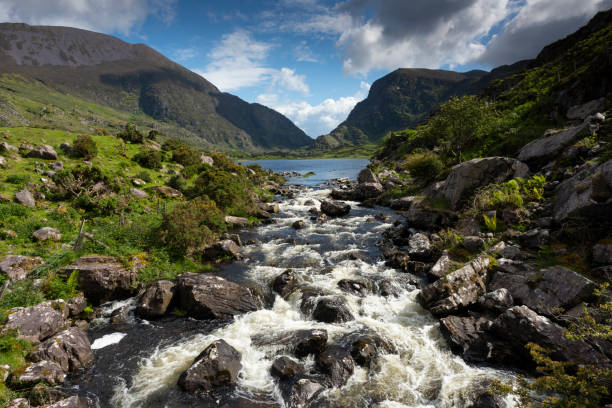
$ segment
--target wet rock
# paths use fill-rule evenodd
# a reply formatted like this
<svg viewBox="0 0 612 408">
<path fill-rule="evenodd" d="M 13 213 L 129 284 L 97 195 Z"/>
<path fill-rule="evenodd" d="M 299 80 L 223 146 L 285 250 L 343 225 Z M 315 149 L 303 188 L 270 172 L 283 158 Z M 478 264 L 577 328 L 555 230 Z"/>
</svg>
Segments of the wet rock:
<svg viewBox="0 0 612 408">
<path fill-rule="evenodd" d="M 490 292 L 486 293 L 479 298 L 477 303 L 479 307 L 485 310 L 491 311 L 495 313 L 500 313 L 513 306 L 514 301 L 509 291 L 505 288 L 501 288 Z"/>
<path fill-rule="evenodd" d="M 329 294 L 316 287 L 301 287 L 302 296 L 302 300 L 300 305 L 300 309 L 304 315 L 310 315 L 314 309 L 317 301 L 319 297 Z"/>
<path fill-rule="evenodd" d="M 499 183 L 514 178 L 527 176 L 529 172 L 527 165 L 515 159 L 503 157 L 488 157 L 473 159 L 453 166 L 446 180 L 435 185 L 430 191 L 430 195 L 447 201 L 452 209 L 456 209 L 460 208 L 461 204 L 473 194 L 476 189 L 494 182 Z"/>
<path fill-rule="evenodd" d="M 340 387 L 345 384 L 353 373 L 354 369 L 354 363 L 353 359 L 348 351 L 342 347 L 337 345 L 332 345 L 319 354 L 316 359 L 317 365 L 321 371 L 330 377 L 331 383 L 334 387 Z"/>
<path fill-rule="evenodd" d="M 338 282 L 338 287 L 345 292 L 350 293 L 357 296 L 365 296 L 372 291 L 372 286 L 370 282 L 364 279 L 356 280 L 358 279 L 343 279 Z"/>
<path fill-rule="evenodd" d="M 54 307 L 53 302 L 45 302 L 31 307 L 10 309 L 8 313 L 7 321 L 4 327 L 5 330 L 15 330 L 19 332 L 19 337 L 29 341 L 32 343 L 37 344 L 59 332 L 65 325 L 64 315 Z"/>
<path fill-rule="evenodd" d="M 298 408 L 305 407 L 319 395 L 325 388 L 322 384 L 312 379 L 306 378 L 301 378 L 294 381 L 284 382 L 280 384 L 281 392 L 286 408 Z"/>
<path fill-rule="evenodd" d="M 236 315 L 259 309 L 262 305 L 260 300 L 255 297 L 247 288 L 219 277 L 203 274 L 186 273 L 179 276 L 177 286 L 177 294 L 180 307 L 187 312 L 189 316 L 199 319 L 228 319 Z"/>
<path fill-rule="evenodd" d="M 356 251 L 352 251 L 346 254 L 346 259 L 357 261 L 357 260 L 368 263 L 370 260 L 368 253 L 364 251 L 360 251 L 358 250 Z"/>
<path fill-rule="evenodd" d="M 305 222 L 302 220 L 297 220 L 292 224 L 292 228 L 297 230 L 304 229 L 306 226 Z"/>
<path fill-rule="evenodd" d="M 313 318 L 318 321 L 328 323 L 340 323 L 352 320 L 354 320 L 354 317 L 346 305 L 346 300 L 340 296 L 326 296 L 319 299 L 313 312 Z"/>
<path fill-rule="evenodd" d="M 39 346 L 30 356 L 33 361 L 51 361 L 59 365 L 64 372 L 75 372 L 90 367 L 94 361 L 94 357 L 89 340 L 85 332 L 80 329 L 75 327 L 71 327 L 55 336 L 51 337 Z"/>
<path fill-rule="evenodd" d="M 422 233 L 417 233 L 410 236 L 408 244 L 406 250 L 411 259 L 420 260 L 429 260 L 431 255 L 431 244 L 428 237 Z"/>
<path fill-rule="evenodd" d="M 27 398 L 17 398 L 17 399 L 11 400 L 6 406 L 6 408 L 30 408 L 31 406 Z"/>
<path fill-rule="evenodd" d="M 83 397 L 73 396 L 68 398 L 67 398 L 57 402 L 47 407 L 48 408 L 89 408 L 90 405 L 87 399 Z"/>
<path fill-rule="evenodd" d="M 20 191 L 15 194 L 15 199 L 18 203 L 27 207 L 34 208 L 36 204 L 34 197 L 30 191 L 24 189 Z"/>
<path fill-rule="evenodd" d="M 25 387 L 32 386 L 38 383 L 43 382 L 53 386 L 64 383 L 66 375 L 62 368 L 57 363 L 48 361 L 41 361 L 28 364 L 24 372 L 19 374 L 13 373 L 11 379 L 11 383 L 16 385 L 19 387 Z"/>
<path fill-rule="evenodd" d="M 581 105 L 575 105 L 570 107 L 567 111 L 566 115 L 568 119 L 573 120 L 584 120 L 589 116 L 603 111 L 605 107 L 605 98 L 601 98 L 592 100 Z"/>
<path fill-rule="evenodd" d="M 409 268 L 410 261 L 410 257 L 406 253 L 399 250 L 398 248 L 392 246 L 382 249 L 383 257 L 386 259 L 385 264 L 390 267 L 408 272 Z"/>
<path fill-rule="evenodd" d="M 145 318 L 158 318 L 164 315 L 170 305 L 175 293 L 176 284 L 170 281 L 165 280 L 161 280 L 149 285 L 145 291 L 139 299 L 135 310 L 136 314 Z"/>
<path fill-rule="evenodd" d="M 128 323 L 129 319 L 129 315 L 130 307 L 129 305 L 125 305 L 113 311 L 110 317 L 110 320 L 111 324 L 124 324 Z"/>
<path fill-rule="evenodd" d="M 261 203 L 260 206 L 261 209 L 269 213 L 273 213 L 274 214 L 279 213 L 280 209 L 279 205 L 276 203 Z M 307 205 L 309 204 L 304 204 Z"/>
<path fill-rule="evenodd" d="M 369 169 L 368 168 L 364 168 L 359 172 L 358 177 L 357 179 L 359 184 L 370 183 L 380 183 L 380 181 L 376 175 Z"/>
<path fill-rule="evenodd" d="M 225 216 L 225 223 L 232 228 L 243 228 L 247 227 L 249 223 L 248 219 L 241 217 L 229 216 Z"/>
<path fill-rule="evenodd" d="M 365 200 L 378 197 L 384 192 L 384 187 L 379 183 L 359 183 L 353 193 L 354 198 L 360 200 Z"/>
<path fill-rule="evenodd" d="M 458 311 L 476 302 L 479 297 L 484 294 L 486 289 L 485 284 L 489 262 L 488 256 L 481 256 L 457 270 L 450 273 L 433 283 L 422 289 L 417 299 L 422 305 L 430 310 L 434 315 L 439 316 L 447 315 Z"/>
<path fill-rule="evenodd" d="M 297 277 L 295 273 L 292 269 L 288 269 L 274 279 L 271 286 L 274 291 L 279 294 L 282 298 L 287 299 L 291 293 L 293 293 L 298 287 L 299 282 Z"/>
<path fill-rule="evenodd" d="M 67 398 L 69 396 L 62 391 L 56 388 L 50 387 L 43 384 L 38 384 L 32 388 L 28 394 L 28 398 L 31 403 L 36 406 L 44 406 L 55 403 L 62 400 Z"/>
<path fill-rule="evenodd" d="M 554 134 L 537 139 L 524 146 L 520 151 L 518 157 L 519 160 L 528 164 L 533 169 L 543 166 L 560 154 L 567 147 L 571 145 L 580 139 L 588 135 L 588 127 L 583 124 L 558 132 Z"/>
<path fill-rule="evenodd" d="M 282 356 L 274 360 L 271 369 L 271 374 L 276 377 L 283 379 L 286 379 L 300 375 L 304 372 L 304 368 L 301 364 L 290 358 L 286 356 Z"/>
<path fill-rule="evenodd" d="M 474 343 L 480 340 L 484 330 L 490 325 L 490 321 L 483 318 L 478 318 L 471 316 L 466 317 L 454 316 L 448 316 L 440 319 L 440 331 L 454 353 L 461 355 L 468 352 Z"/>
<path fill-rule="evenodd" d="M 28 153 L 26 157 L 32 158 L 36 158 L 48 160 L 57 160 L 58 156 L 57 152 L 56 152 L 52 146 L 48 145 L 43 145 L 35 148 Z"/>
<path fill-rule="evenodd" d="M 173 188 L 166 186 L 157 186 L 153 188 L 157 193 L 163 197 L 168 198 L 178 198 L 182 197 L 182 193 L 179 191 Z"/>
<path fill-rule="evenodd" d="M 239 234 L 225 233 L 224 232 L 221 236 L 221 239 L 224 240 L 228 240 L 228 239 L 232 241 L 237 245 L 239 246 L 239 247 L 243 245 Z"/>
<path fill-rule="evenodd" d="M 230 259 L 241 259 L 240 247 L 232 240 L 226 239 L 227 240 L 222 240 L 206 248 L 202 252 L 202 261 L 218 261 L 221 257 L 223 260 Z"/>
<path fill-rule="evenodd" d="M 539 249 L 540 247 L 548 244 L 550 237 L 549 230 L 545 229 L 536 228 L 528 231 L 520 235 L 519 239 L 524 246 L 531 249 Z"/>
<path fill-rule="evenodd" d="M 135 188 L 131 188 L 130 191 L 130 192 L 134 197 L 138 198 L 143 199 L 148 197 L 148 194 L 144 191 L 140 189 Z"/>
<path fill-rule="evenodd" d="M 38 241 L 48 241 L 46 240 L 60 241 L 62 236 L 59 230 L 55 228 L 48 227 L 44 227 L 33 232 L 33 237 Z"/>
<path fill-rule="evenodd" d="M 0 273 L 4 274 L 13 282 L 24 280 L 36 267 L 40 266 L 43 262 L 42 258 L 38 257 L 30 257 L 18 255 L 8 255 L 0 261 Z"/>
<path fill-rule="evenodd" d="M 334 217 L 341 217 L 347 215 L 350 211 L 351 207 L 348 204 L 334 200 L 325 200 L 321 202 L 321 212 L 329 216 Z"/>
<path fill-rule="evenodd" d="M 428 272 L 428 275 L 435 280 L 439 279 L 447 274 L 451 267 L 451 260 L 449 256 L 448 251 L 445 250 L 440 257 Z"/>
<path fill-rule="evenodd" d="M 539 313 L 552 316 L 555 308 L 570 308 L 590 298 L 596 286 L 595 283 L 573 271 L 564 267 L 557 266 L 551 268 L 525 273 L 512 273 L 496 272 L 489 284 L 489 289 L 494 290 L 505 288 L 509 291 L 516 305 L 525 305 Z"/>
<path fill-rule="evenodd" d="M 194 362 L 180 377 L 177 384 L 185 391 L 191 393 L 205 393 L 213 390 L 219 387 L 228 387 L 236 384 L 238 378 L 238 374 L 242 367 L 241 360 L 241 353 L 239 352 L 223 340 L 217 340 L 212 343 L 196 358 Z"/>
<path fill-rule="evenodd" d="M 133 293 L 132 281 L 134 277 L 134 273 L 126 268 L 116 258 L 105 256 L 90 255 L 79 258 L 72 264 L 63 268 L 66 272 L 78 271 L 78 279 L 80 288 L 88 299 L 96 304 L 111 300 L 128 298 Z"/>
<path fill-rule="evenodd" d="M 327 330 L 322 329 L 306 329 L 300 330 L 290 331 L 278 334 L 273 334 L 269 337 L 265 336 L 251 339 L 255 345 L 276 345 L 288 347 L 288 352 L 292 352 L 297 358 L 303 358 L 311 354 L 319 355 L 326 347 L 328 336 Z"/>
<path fill-rule="evenodd" d="M 593 247 L 592 253 L 593 257 L 593 261 L 598 264 L 608 265 L 612 265 L 612 242 L 600 242 Z"/>
<path fill-rule="evenodd" d="M 497 393 L 491 392 L 492 386 L 491 381 L 484 381 L 483 383 L 479 384 L 473 392 L 473 396 L 471 398 L 472 402 L 467 404 L 465 408 L 506 408 L 508 407 L 502 396 Z"/>
<path fill-rule="evenodd" d="M 376 357 L 382 352 L 395 353 L 396 351 L 392 344 L 386 341 L 379 335 L 372 331 L 366 331 L 365 333 L 359 332 L 351 333 L 341 339 L 340 343 L 346 346 L 355 362 L 359 365 L 365 367 L 370 367 L 371 363 L 373 363 Z"/>
<path fill-rule="evenodd" d="M 464 237 L 463 237 L 461 242 L 464 248 L 470 252 L 471 253 L 475 253 L 479 252 L 483 249 L 485 245 L 485 241 L 481 238 L 476 236 L 466 236 Z"/>
</svg>

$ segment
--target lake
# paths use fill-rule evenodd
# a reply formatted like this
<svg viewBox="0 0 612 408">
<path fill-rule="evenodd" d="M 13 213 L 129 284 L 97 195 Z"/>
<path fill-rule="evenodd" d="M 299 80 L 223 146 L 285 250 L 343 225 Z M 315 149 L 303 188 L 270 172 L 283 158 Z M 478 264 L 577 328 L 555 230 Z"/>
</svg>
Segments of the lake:
<svg viewBox="0 0 612 408">
<path fill-rule="evenodd" d="M 289 172 L 293 171 L 303 174 L 313 171 L 316 175 L 305 178 L 299 177 L 289 178 L 288 184 L 299 184 L 313 186 L 321 184 L 330 179 L 348 177 L 349 179 L 356 180 L 358 173 L 369 164 L 369 159 L 359 158 L 344 158 L 340 159 L 315 159 L 293 160 L 240 160 L 236 162 L 246 165 L 255 163 L 261 165 L 263 168 L 272 170 L 279 173 L 285 171 Z"/>
</svg>

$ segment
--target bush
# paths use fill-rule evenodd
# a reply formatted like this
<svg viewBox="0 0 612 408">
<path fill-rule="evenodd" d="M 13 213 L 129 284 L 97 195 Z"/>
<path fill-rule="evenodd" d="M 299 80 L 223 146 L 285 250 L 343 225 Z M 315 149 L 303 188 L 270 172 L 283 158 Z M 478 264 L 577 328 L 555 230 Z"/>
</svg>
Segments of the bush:
<svg viewBox="0 0 612 408">
<path fill-rule="evenodd" d="M 52 198 L 58 200 L 76 197 L 86 194 L 93 196 L 102 194 L 109 190 L 118 191 L 118 185 L 116 181 L 104 173 L 99 167 L 79 166 L 70 170 L 63 170 L 58 172 L 53 176 L 53 180 L 56 184 L 55 188 L 51 193 Z M 103 184 L 101 188 L 99 184 L 101 181 Z"/>
<path fill-rule="evenodd" d="M 199 197 L 195 199 L 175 206 L 173 210 L 167 214 L 164 218 L 159 236 L 163 244 L 168 246 L 171 251 L 174 255 L 182 256 L 187 255 L 200 248 L 206 247 L 214 242 L 217 234 L 223 232 L 226 228 L 222 212 L 218 209 L 214 202 L 206 197 Z"/>
<path fill-rule="evenodd" d="M 30 180 L 30 176 L 26 174 L 23 175 L 19 174 L 13 174 L 6 177 L 6 182 L 12 184 L 18 185 L 22 185 L 27 184 Z"/>
<path fill-rule="evenodd" d="M 427 183 L 436 180 L 439 176 L 444 168 L 443 164 L 438 155 L 432 152 L 424 152 L 422 153 L 414 153 L 408 156 L 403 163 L 403 167 L 409 171 L 411 175 L 423 183 Z"/>
<path fill-rule="evenodd" d="M 117 134 L 118 137 L 122 139 L 126 142 L 137 144 L 142 144 L 144 141 L 144 136 L 136 127 L 133 123 L 128 123 L 125 127 L 124 131 Z"/>
<path fill-rule="evenodd" d="M 143 167 L 151 169 L 160 169 L 162 166 L 162 156 L 159 151 L 151 150 L 146 150 L 136 154 L 133 158 L 133 160 Z"/>
<path fill-rule="evenodd" d="M 197 165 L 201 163 L 200 153 L 186 145 L 184 145 L 177 148 L 172 151 L 172 161 L 179 163 L 185 166 Z"/>
<path fill-rule="evenodd" d="M 118 206 L 118 200 L 116 196 L 109 196 L 93 197 L 88 194 L 80 195 L 75 202 L 76 207 L 84 210 L 90 214 L 96 216 L 107 216 L 114 213 Z"/>
<path fill-rule="evenodd" d="M 192 178 L 196 175 L 198 174 L 198 166 L 191 165 L 193 166 L 187 166 L 183 169 L 182 173 L 183 177 L 187 180 Z"/>
<path fill-rule="evenodd" d="M 78 137 L 73 143 L 72 156 L 78 158 L 85 158 L 86 160 L 90 160 L 97 155 L 98 150 L 95 141 L 88 135 L 83 135 Z"/>
<path fill-rule="evenodd" d="M 215 168 L 211 168 L 206 171 L 202 172 L 199 177 L 195 180 L 193 188 L 190 193 L 190 196 L 199 196 L 206 195 L 215 202 L 220 209 L 230 212 L 244 213 L 249 214 L 255 207 L 252 197 L 253 191 L 252 185 L 246 176 L 242 175 L 237 176 L 223 170 L 219 170 Z"/>
<path fill-rule="evenodd" d="M 187 185 L 186 180 L 181 176 L 183 175 L 173 175 L 168 182 L 168 186 L 172 187 L 173 188 L 182 192 L 185 192 L 187 189 Z"/>
<path fill-rule="evenodd" d="M 180 140 L 176 139 L 168 139 L 163 143 L 161 147 L 163 151 L 171 151 L 175 150 L 184 145 Z"/>
<path fill-rule="evenodd" d="M 146 183 L 150 183 L 152 180 L 151 176 L 149 172 L 145 170 L 141 170 L 136 176 L 138 178 L 146 182 Z"/>
<path fill-rule="evenodd" d="M 162 133 L 158 130 L 155 129 L 151 130 L 150 130 L 147 137 L 151 140 L 156 140 L 161 134 Z"/>
</svg>

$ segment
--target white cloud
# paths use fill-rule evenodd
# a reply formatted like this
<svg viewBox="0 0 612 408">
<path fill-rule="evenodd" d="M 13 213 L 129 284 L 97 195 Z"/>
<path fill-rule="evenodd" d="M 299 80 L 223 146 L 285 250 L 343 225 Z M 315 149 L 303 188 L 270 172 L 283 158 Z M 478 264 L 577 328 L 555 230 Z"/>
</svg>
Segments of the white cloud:
<svg viewBox="0 0 612 408">
<path fill-rule="evenodd" d="M 174 51 L 174 55 L 177 60 L 180 61 L 184 61 L 193 58 L 197 55 L 197 51 L 193 48 L 185 48 L 183 49 L 178 49 Z"/>
<path fill-rule="evenodd" d="M 307 95 L 309 91 L 305 76 L 296 74 L 295 70 L 285 67 L 278 69 L 268 67 L 266 62 L 273 45 L 255 40 L 251 34 L 243 30 L 239 30 L 223 36 L 221 41 L 208 55 L 211 61 L 205 69 L 195 69 L 194 71 L 203 76 L 223 91 L 231 91 L 259 85 L 267 85 L 271 87 L 278 87 L 288 91 L 295 91 Z"/>
<path fill-rule="evenodd" d="M 307 44 L 306 41 L 303 41 L 296 46 L 294 51 L 295 55 L 297 61 L 302 62 L 318 62 L 318 59 L 314 55 L 311 49 Z"/>
<path fill-rule="evenodd" d="M 34 25 L 57 25 L 74 27 L 110 33 L 118 32 L 126 35 L 139 28 L 149 15 L 153 15 L 165 23 L 168 24 L 174 20 L 176 0 L 43 0 L 1 0 L 0 5 L 0 21 L 11 22 L 23 22 Z"/>
<path fill-rule="evenodd" d="M 278 111 L 289 118 L 299 127 L 312 137 L 328 133 L 332 130 L 345 119 L 356 104 L 365 98 L 371 85 L 362 81 L 360 85 L 360 89 L 353 96 L 341 97 L 337 99 L 328 98 L 316 105 L 312 105 L 305 101 L 279 101 L 278 95 L 274 94 L 262 94 L 257 97 L 258 102 Z"/>
</svg>

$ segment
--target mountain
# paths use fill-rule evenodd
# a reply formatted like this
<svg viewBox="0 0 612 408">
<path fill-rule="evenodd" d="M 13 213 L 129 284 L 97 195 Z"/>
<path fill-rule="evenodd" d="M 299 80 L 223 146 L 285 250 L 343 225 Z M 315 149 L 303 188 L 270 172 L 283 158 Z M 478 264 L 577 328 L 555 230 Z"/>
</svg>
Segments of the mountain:
<svg viewBox="0 0 612 408">
<path fill-rule="evenodd" d="M 250 104 L 235 96 L 222 92 L 204 78 L 190 71 L 143 44 L 130 44 L 112 36 L 69 27 L 31 26 L 22 24 L 2 23 L 0 27 L 0 89 L 5 101 L 16 95 L 35 103 L 52 104 L 46 111 L 57 108 L 45 93 L 54 92 L 77 99 L 77 105 L 92 103 L 98 107 L 109 108 L 115 112 L 129 112 L 131 116 L 141 119 L 145 126 L 161 127 L 179 135 L 197 141 L 204 146 L 252 151 L 271 149 L 293 149 L 311 144 L 312 140 L 284 116 L 259 104 Z M 5 125 L 29 124 L 26 111 L 23 115 L 4 115 L 0 120 Z M 121 126 L 106 116 L 93 120 L 103 127 Z M 65 121 L 64 126 L 69 130 L 80 130 L 76 124 Z M 34 86 L 38 87 L 37 92 L 26 91 Z M 17 82 L 17 86 L 7 85 L 6 81 Z M 18 105 L 6 107 L 19 111 Z M 84 118 L 78 118 L 75 122 L 82 122 Z"/>
</svg>

